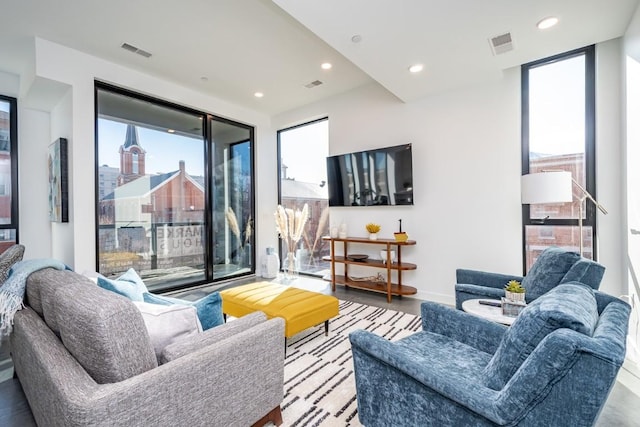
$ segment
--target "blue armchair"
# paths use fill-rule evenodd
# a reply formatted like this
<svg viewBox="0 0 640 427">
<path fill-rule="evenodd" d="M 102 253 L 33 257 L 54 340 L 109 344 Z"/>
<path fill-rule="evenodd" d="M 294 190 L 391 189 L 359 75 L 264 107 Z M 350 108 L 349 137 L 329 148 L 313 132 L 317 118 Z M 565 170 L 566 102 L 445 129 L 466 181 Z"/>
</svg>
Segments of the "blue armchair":
<svg viewBox="0 0 640 427">
<path fill-rule="evenodd" d="M 358 330 L 350 334 L 354 364 L 357 393 L 358 417 L 366 427 L 392 426 L 543 426 L 556 425 L 589 426 L 595 422 L 607 398 L 624 359 L 630 307 L 625 302 L 576 282 L 558 286 L 528 305 L 509 328 L 436 303 L 424 302 L 421 307 L 423 330 L 396 342 L 391 342 L 368 331 Z"/>
<path fill-rule="evenodd" d="M 526 301 L 531 302 L 543 294 L 559 284 L 575 281 L 583 283 L 597 290 L 599 286 L 605 271 L 605 267 L 591 260 L 581 257 L 578 253 L 572 252 L 556 247 L 549 247 L 542 252 L 525 277 L 462 269 L 456 270 L 456 283 L 455 287 L 456 303 L 456 308 L 462 311 L 462 303 L 469 299 L 487 298 L 492 299 L 499 299 L 505 295 L 504 288 L 509 280 L 519 280 L 526 289 Z"/>
</svg>

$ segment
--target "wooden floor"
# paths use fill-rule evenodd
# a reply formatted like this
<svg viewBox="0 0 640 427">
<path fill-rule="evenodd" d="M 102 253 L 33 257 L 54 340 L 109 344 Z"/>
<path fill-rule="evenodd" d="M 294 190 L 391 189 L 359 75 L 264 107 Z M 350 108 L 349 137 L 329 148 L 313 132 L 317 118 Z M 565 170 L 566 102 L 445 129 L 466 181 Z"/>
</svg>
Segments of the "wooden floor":
<svg viewBox="0 0 640 427">
<path fill-rule="evenodd" d="M 640 427 L 640 371 L 640 366 L 628 363 L 620 371 L 617 380 L 597 422 L 595 427 Z M 10 378 L 3 382 L 0 374 L 0 427 L 28 427 L 36 425 L 19 382 L 11 377 L 10 359 L 7 364 L 8 350 L 8 342 L 3 341 L 0 347 L 0 365 L 9 366 L 9 370 L 5 369 L 4 378 Z M 334 294 L 337 298 L 419 315 L 421 300 L 409 297 L 394 297 L 391 303 L 387 303 L 385 295 L 368 292 L 355 289 L 349 289 L 339 286 Z M 192 300 L 207 294 L 211 291 L 206 288 L 202 288 L 191 292 L 187 291 L 181 292 L 179 296 Z"/>
</svg>

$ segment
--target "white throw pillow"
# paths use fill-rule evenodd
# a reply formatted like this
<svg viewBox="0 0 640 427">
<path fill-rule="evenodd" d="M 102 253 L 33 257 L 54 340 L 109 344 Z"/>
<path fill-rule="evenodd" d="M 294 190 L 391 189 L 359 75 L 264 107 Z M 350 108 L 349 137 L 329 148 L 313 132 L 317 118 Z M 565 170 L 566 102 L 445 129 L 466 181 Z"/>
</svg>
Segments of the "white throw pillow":
<svg viewBox="0 0 640 427">
<path fill-rule="evenodd" d="M 162 305 L 133 301 L 140 311 L 142 315 L 157 357 L 160 361 L 160 356 L 164 348 L 169 344 L 184 337 L 194 335 L 202 332 L 202 327 L 197 315 L 196 307 L 188 305 Z"/>
</svg>

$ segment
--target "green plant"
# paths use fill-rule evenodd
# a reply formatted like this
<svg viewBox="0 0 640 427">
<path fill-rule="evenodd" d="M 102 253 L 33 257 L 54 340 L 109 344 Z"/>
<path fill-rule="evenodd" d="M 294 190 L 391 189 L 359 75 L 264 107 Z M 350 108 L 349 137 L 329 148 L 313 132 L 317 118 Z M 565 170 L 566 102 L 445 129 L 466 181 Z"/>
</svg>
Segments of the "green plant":
<svg viewBox="0 0 640 427">
<path fill-rule="evenodd" d="M 510 292 L 517 293 L 525 293 L 525 288 L 521 286 L 520 282 L 516 280 L 510 280 L 505 287 L 505 290 Z"/>
</svg>

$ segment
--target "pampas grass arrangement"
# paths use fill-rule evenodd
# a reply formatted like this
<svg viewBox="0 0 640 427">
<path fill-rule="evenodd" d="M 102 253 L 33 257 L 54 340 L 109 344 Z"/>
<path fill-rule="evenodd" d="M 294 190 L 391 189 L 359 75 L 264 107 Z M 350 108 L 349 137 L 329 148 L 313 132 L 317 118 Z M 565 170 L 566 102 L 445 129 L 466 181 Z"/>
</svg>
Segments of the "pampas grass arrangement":
<svg viewBox="0 0 640 427">
<path fill-rule="evenodd" d="M 274 214 L 276 223 L 276 229 L 280 236 L 285 242 L 288 252 L 290 253 L 294 252 L 297 243 L 303 235 L 304 228 L 308 219 L 309 215 L 308 205 L 305 203 L 302 210 L 294 210 L 290 208 L 285 208 L 280 205 L 278 205 Z"/>
</svg>

